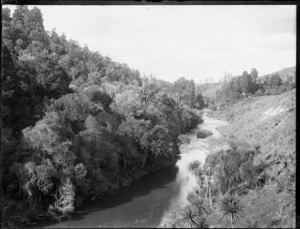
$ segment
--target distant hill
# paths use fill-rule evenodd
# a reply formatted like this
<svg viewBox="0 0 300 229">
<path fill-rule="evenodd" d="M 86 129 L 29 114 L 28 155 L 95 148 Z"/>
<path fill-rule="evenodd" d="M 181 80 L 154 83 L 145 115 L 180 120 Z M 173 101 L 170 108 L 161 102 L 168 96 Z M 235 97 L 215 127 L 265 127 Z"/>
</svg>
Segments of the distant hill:
<svg viewBox="0 0 300 229">
<path fill-rule="evenodd" d="M 282 80 L 285 81 L 290 77 L 294 77 L 295 79 L 296 73 L 296 67 L 294 66 L 292 67 L 284 68 L 284 69 L 274 72 L 268 74 L 263 76 L 259 77 L 260 80 L 263 80 L 265 77 L 270 76 L 274 74 L 278 73 Z"/>
<path fill-rule="evenodd" d="M 270 75 L 277 73 L 280 73 L 278 74 L 282 77 L 283 76 L 293 75 L 294 77 L 296 73 L 296 67 L 294 66 L 295 67 L 291 67 L 285 68 L 279 71 L 271 73 Z"/>
</svg>

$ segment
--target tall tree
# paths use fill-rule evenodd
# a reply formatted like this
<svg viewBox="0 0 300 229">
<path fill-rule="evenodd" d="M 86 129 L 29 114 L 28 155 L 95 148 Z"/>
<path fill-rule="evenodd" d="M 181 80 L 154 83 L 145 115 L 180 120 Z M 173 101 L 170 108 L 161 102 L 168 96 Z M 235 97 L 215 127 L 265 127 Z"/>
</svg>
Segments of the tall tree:
<svg viewBox="0 0 300 229">
<path fill-rule="evenodd" d="M 193 78 L 191 81 L 190 79 L 189 87 L 189 91 L 191 99 L 190 104 L 189 104 L 191 108 L 192 106 L 192 109 L 195 105 L 195 84 Z"/>
<path fill-rule="evenodd" d="M 195 101 L 195 108 L 199 109 L 200 111 L 203 107 L 204 109 L 205 104 L 203 96 L 200 92 L 199 94 L 197 94 Z"/>
<path fill-rule="evenodd" d="M 200 196 L 201 193 L 202 179 L 203 181 L 202 177 L 203 173 L 201 167 L 201 163 L 197 160 L 196 160 L 192 162 L 188 165 L 188 169 L 190 173 L 191 172 L 195 177 L 197 182 L 198 188 L 198 195 Z"/>
<path fill-rule="evenodd" d="M 256 83 L 256 81 L 258 77 L 258 73 L 256 69 L 254 68 L 252 68 L 251 71 L 250 76 L 251 74 L 251 81 L 252 83 Z"/>
<path fill-rule="evenodd" d="M 192 107 L 194 105 L 195 101 L 195 84 L 193 80 L 190 81 L 185 78 L 186 77 L 182 77 L 180 78 L 174 82 L 174 91 L 177 95 L 178 98 L 182 104 L 184 104 L 188 105 Z"/>
<path fill-rule="evenodd" d="M 270 80 L 270 85 L 273 87 L 280 86 L 282 83 L 281 77 L 280 77 L 279 73 L 278 73 L 271 75 Z"/>
<path fill-rule="evenodd" d="M 242 90 L 243 94 L 244 92 L 246 97 L 249 92 L 250 92 L 251 86 L 251 76 L 246 72 L 248 71 L 244 71 L 241 77 L 240 82 L 240 86 Z"/>
</svg>

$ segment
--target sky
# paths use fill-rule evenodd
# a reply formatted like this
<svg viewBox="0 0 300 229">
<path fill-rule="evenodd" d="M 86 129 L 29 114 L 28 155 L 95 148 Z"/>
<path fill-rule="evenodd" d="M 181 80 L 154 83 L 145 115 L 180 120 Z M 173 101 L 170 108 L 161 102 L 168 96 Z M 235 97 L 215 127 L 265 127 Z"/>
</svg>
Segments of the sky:
<svg viewBox="0 0 300 229">
<path fill-rule="evenodd" d="M 172 82 L 183 76 L 188 79 L 192 79 L 197 83 L 203 82 L 210 77 L 216 82 L 223 78 L 225 73 L 231 73 L 235 76 L 241 75 L 244 70 L 250 72 L 252 68 L 256 68 L 260 76 L 288 67 L 296 66 L 296 6 L 288 5 L 281 6 L 267 5 L 227 5 L 223 6 L 211 5 L 176 5 L 156 5 L 90 6 L 83 5 L 79 6 L 70 6 L 54 5 L 48 6 L 40 5 L 44 20 L 45 29 L 51 31 L 54 27 L 59 34 L 64 33 L 68 39 L 76 40 L 82 45 L 87 45 L 91 51 L 96 51 L 105 56 L 109 56 L 112 60 L 122 63 L 147 75 L 151 74 L 157 78 Z M 15 6 L 8 7 L 13 11 Z M 35 6 L 29 6 L 30 9 Z"/>
</svg>

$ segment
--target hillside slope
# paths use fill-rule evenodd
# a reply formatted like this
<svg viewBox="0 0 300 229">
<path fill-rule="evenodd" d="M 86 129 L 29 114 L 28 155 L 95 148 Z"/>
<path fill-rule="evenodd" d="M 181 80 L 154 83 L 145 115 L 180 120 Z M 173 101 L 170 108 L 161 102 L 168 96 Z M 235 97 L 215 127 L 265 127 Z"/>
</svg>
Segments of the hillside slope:
<svg viewBox="0 0 300 229">
<path fill-rule="evenodd" d="M 258 227 L 269 227 L 273 226 L 290 227 L 295 227 L 295 194 L 296 162 L 296 100 L 295 89 L 280 95 L 256 97 L 250 100 L 246 99 L 232 105 L 225 110 L 215 111 L 210 115 L 220 119 L 227 120 L 232 124 L 225 127 L 220 127 L 219 130 L 227 137 L 236 141 L 245 141 L 255 145 L 260 145 L 260 154 L 256 155 L 254 159 L 255 162 L 263 161 L 271 165 L 264 171 L 267 178 L 264 188 L 251 191 L 244 198 L 245 206 L 245 214 L 252 219 L 251 222 L 258 223 Z M 243 227 L 248 226 L 243 221 L 239 226 Z"/>
<path fill-rule="evenodd" d="M 268 74 L 263 76 L 259 77 L 259 80 L 262 81 L 267 77 L 275 74 L 278 73 L 282 80 L 282 81 L 286 81 L 289 80 L 290 77 L 291 79 L 295 78 L 296 74 L 296 67 L 294 66 L 292 67 L 284 68 L 284 69 L 274 72 Z"/>
<path fill-rule="evenodd" d="M 294 66 L 292 67 L 285 68 L 276 72 L 274 72 L 270 74 L 269 75 L 277 73 L 282 77 L 284 76 L 291 75 L 295 76 L 296 71 L 296 67 Z"/>
</svg>

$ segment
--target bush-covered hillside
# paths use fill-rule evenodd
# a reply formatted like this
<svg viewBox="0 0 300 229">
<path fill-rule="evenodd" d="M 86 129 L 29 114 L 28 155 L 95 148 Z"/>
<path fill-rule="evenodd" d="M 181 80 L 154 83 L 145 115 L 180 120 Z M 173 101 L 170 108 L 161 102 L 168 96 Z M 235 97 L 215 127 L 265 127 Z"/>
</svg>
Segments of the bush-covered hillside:
<svg viewBox="0 0 300 229">
<path fill-rule="evenodd" d="M 35 7 L 29 10 L 26 6 L 18 6 L 12 14 L 6 7 L 2 11 L 2 32 L 1 117 L 1 170 L 1 179 L 3 226 L 27 225 L 45 219 L 60 219 L 72 212 L 87 199 L 103 198 L 103 196 L 129 184 L 143 175 L 170 165 L 178 158 L 181 135 L 198 125 L 203 120 L 192 109 L 197 102 L 194 83 L 183 78 L 173 84 L 146 77 L 141 77 L 139 71 L 131 69 L 125 64 L 121 64 L 79 45 L 76 41 L 66 39 L 66 35 L 59 35 L 54 30 L 45 32 L 41 10 Z"/>
<path fill-rule="evenodd" d="M 287 67 L 289 68 L 285 68 L 281 70 L 268 74 L 264 76 L 259 77 L 259 79 L 263 79 L 262 80 L 267 77 L 275 74 L 279 74 L 280 77 L 283 82 L 291 80 L 295 82 L 296 71 L 296 67 Z"/>
<path fill-rule="evenodd" d="M 225 81 L 221 84 L 208 91 L 211 93 L 201 93 L 207 97 L 208 106 L 212 109 L 222 109 L 227 106 L 245 98 L 249 98 L 258 96 L 271 95 L 277 95 L 293 89 L 296 87 L 295 81 L 296 77 L 295 72 L 295 67 L 291 67 L 286 69 L 263 76 L 259 77 L 256 69 L 252 68 L 250 74 L 246 71 L 243 72 L 242 75 L 233 77 L 231 76 L 226 78 L 225 74 Z"/>
</svg>

